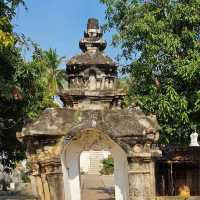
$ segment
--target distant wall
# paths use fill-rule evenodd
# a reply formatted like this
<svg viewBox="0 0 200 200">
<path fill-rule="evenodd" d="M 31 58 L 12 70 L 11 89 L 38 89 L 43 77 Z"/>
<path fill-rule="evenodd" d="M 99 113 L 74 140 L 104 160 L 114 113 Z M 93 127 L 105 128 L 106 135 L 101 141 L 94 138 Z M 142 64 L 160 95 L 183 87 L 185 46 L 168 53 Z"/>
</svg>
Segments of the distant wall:
<svg viewBox="0 0 200 200">
<path fill-rule="evenodd" d="M 95 151 L 91 150 L 89 151 L 83 151 L 80 156 L 80 168 L 81 172 L 92 174 L 98 174 L 102 167 L 101 161 L 104 159 L 108 158 L 108 157 L 111 153 L 108 151 Z"/>
</svg>

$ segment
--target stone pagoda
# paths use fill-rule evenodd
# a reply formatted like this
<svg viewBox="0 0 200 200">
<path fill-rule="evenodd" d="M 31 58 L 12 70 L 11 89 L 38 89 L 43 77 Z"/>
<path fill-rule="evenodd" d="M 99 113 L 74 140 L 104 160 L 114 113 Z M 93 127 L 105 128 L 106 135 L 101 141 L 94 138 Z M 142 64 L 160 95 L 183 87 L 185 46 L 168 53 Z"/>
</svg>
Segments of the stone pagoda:
<svg viewBox="0 0 200 200">
<path fill-rule="evenodd" d="M 109 57 L 105 55 L 103 51 L 105 50 L 106 46 L 106 42 L 102 37 L 102 31 L 99 25 L 98 20 L 92 18 L 88 20 L 87 29 L 79 43 L 80 48 L 83 52 L 73 57 L 67 62 L 67 66 L 66 70 L 68 77 L 68 84 L 69 88 L 66 90 L 61 92 L 60 96 L 66 107 L 88 109 L 111 108 L 116 108 L 121 106 L 120 104 L 122 97 L 126 94 L 121 90 L 116 90 L 117 66 L 115 62 Z"/>
<path fill-rule="evenodd" d="M 88 19 L 87 30 L 79 43 L 82 53 L 73 57 L 68 61 L 66 72 L 68 76 L 68 88 L 59 92 L 59 95 L 64 104 L 64 108 L 47 108 L 36 121 L 26 125 L 21 132 L 17 134 L 18 139 L 26 145 L 26 152 L 27 158 L 30 168 L 30 176 L 34 194 L 39 196 L 40 200 L 81 200 L 80 152 L 92 150 L 97 151 L 103 150 L 111 152 L 114 162 L 115 196 L 115 200 L 151 200 L 155 199 L 155 181 L 154 168 L 155 158 L 159 156 L 160 152 L 154 145 L 158 138 L 158 134 L 159 126 L 155 116 L 151 115 L 147 116 L 138 108 L 127 109 L 123 109 L 121 105 L 121 101 L 125 94 L 123 91 L 116 88 L 117 72 L 117 65 L 107 56 L 103 52 L 106 47 L 106 43 L 102 37 L 102 32 L 96 19 Z"/>
</svg>

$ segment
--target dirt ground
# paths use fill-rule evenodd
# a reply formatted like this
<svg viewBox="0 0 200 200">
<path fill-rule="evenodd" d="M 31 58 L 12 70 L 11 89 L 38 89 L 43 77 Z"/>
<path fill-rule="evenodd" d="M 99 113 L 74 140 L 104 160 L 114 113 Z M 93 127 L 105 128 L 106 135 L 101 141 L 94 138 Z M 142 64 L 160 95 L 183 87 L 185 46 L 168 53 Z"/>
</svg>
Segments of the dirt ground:
<svg viewBox="0 0 200 200">
<path fill-rule="evenodd" d="M 109 176 L 91 175 L 83 175 L 81 178 L 82 197 L 82 200 L 114 200 L 114 178 L 113 176 Z"/>
</svg>

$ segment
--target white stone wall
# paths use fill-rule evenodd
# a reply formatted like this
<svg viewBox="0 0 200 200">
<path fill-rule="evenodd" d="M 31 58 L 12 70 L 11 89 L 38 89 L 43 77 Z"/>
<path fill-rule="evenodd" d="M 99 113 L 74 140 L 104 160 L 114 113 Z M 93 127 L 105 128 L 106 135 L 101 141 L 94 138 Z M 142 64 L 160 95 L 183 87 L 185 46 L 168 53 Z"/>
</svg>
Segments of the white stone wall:
<svg viewBox="0 0 200 200">
<path fill-rule="evenodd" d="M 104 159 L 108 158 L 108 157 L 111 153 L 108 151 L 94 151 L 90 150 L 92 151 L 83 151 L 80 156 L 80 168 L 81 172 L 87 173 L 90 174 L 98 174 L 102 167 L 101 161 Z"/>
<path fill-rule="evenodd" d="M 80 171 L 86 173 L 89 171 L 90 163 L 90 152 L 88 151 L 83 151 L 80 156 Z"/>
</svg>

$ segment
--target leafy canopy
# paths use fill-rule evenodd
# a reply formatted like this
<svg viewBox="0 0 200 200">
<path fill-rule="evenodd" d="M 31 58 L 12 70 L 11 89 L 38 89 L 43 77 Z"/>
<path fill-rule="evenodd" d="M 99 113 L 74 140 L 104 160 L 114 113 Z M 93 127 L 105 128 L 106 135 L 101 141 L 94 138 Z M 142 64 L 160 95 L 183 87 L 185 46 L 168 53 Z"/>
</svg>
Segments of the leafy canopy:
<svg viewBox="0 0 200 200">
<path fill-rule="evenodd" d="M 189 135 L 195 129 L 200 130 L 200 125 L 199 121 L 200 117 L 200 46 L 200 0 L 151 0 L 147 1 L 131 0 L 100 0 L 106 7 L 107 29 L 115 28 L 117 32 L 113 37 L 113 45 L 121 47 L 121 56 L 127 59 L 130 63 L 125 69 L 130 75 L 129 101 L 139 105 L 146 113 L 155 113 L 162 129 L 160 139 L 160 143 L 183 144 L 188 144 L 189 140 Z"/>
<path fill-rule="evenodd" d="M 0 49 L 7 47 L 11 47 L 14 45 L 15 39 L 13 32 L 13 27 L 11 23 L 11 21 L 15 15 L 16 14 L 15 11 L 17 7 L 21 4 L 25 6 L 25 4 L 23 0 L 1 0 L 0 3 Z"/>
<path fill-rule="evenodd" d="M 57 54 L 55 50 L 44 51 L 34 44 L 33 46 L 29 44 L 29 48 L 33 47 L 34 51 L 33 52 L 32 61 L 25 61 L 22 54 L 23 43 L 27 43 L 26 39 L 22 38 L 13 31 L 12 19 L 15 17 L 15 9 L 20 4 L 24 4 L 24 2 L 20 0 L 6 0 L 2 1 L 0 0 L 0 151 L 0 163 L 9 168 L 14 166 L 17 161 L 24 158 L 24 147 L 16 140 L 16 132 L 21 130 L 24 124 L 32 119 L 37 118 L 42 111 L 46 108 L 56 106 L 53 100 L 53 96 L 56 95 L 57 90 L 62 86 L 62 81 L 65 77 L 63 71 L 58 68 L 62 60 Z"/>
</svg>

